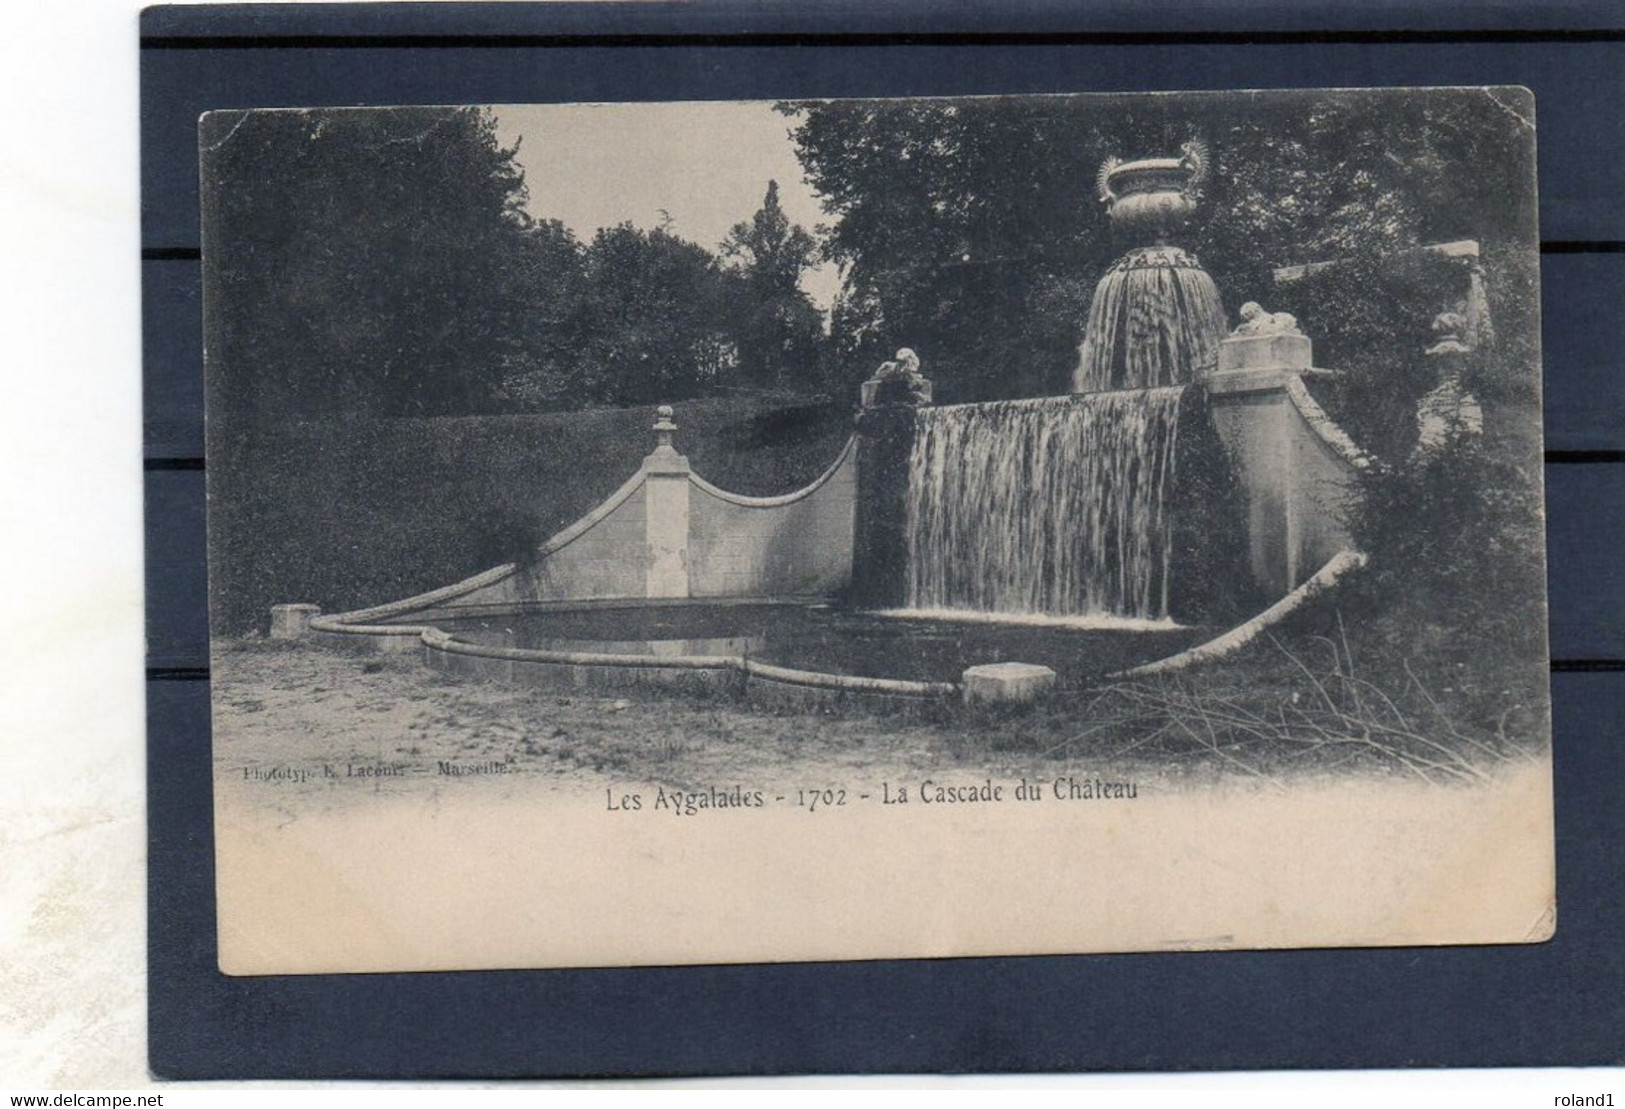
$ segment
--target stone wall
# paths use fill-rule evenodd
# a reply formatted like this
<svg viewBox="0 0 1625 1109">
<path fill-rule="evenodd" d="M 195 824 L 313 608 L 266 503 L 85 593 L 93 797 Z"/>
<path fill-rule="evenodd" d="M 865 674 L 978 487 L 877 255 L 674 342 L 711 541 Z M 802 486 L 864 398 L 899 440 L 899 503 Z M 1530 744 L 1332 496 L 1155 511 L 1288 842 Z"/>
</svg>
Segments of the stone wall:
<svg viewBox="0 0 1625 1109">
<path fill-rule="evenodd" d="M 628 483 L 580 521 L 551 539 L 525 564 L 499 567 L 460 584 L 355 615 L 395 621 L 431 613 L 453 615 L 503 611 L 535 602 L 651 598 L 745 598 L 830 596 L 844 589 L 852 578 L 856 450 L 850 442 L 827 472 L 807 488 L 781 497 L 745 497 L 720 490 L 690 472 L 686 458 L 671 449 L 669 431 Z"/>
<path fill-rule="evenodd" d="M 578 525 L 546 545 L 544 552 L 532 565 L 521 567 L 502 581 L 480 588 L 450 603 L 457 606 L 515 605 L 542 600 L 585 600 L 643 596 L 650 561 L 645 541 L 647 526 L 646 483 L 640 474 L 634 488 L 620 492 L 587 518 L 589 526 Z"/>
<path fill-rule="evenodd" d="M 689 493 L 688 595 L 694 597 L 748 597 L 829 596 L 846 587 L 852 573 L 855 506 L 855 453 L 849 446 L 837 463 L 814 485 L 787 498 L 747 498 L 727 493 L 693 477 Z"/>
</svg>

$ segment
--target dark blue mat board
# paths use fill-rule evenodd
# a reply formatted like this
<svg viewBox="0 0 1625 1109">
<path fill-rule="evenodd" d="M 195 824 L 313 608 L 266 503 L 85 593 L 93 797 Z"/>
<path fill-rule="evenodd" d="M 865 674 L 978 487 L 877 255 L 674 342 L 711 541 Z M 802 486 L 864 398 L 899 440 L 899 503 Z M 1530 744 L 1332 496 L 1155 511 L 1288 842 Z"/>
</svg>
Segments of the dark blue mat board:
<svg viewBox="0 0 1625 1109">
<path fill-rule="evenodd" d="M 1625 447 L 1625 375 L 1620 372 L 1621 351 L 1625 351 L 1625 315 L 1617 307 L 1625 302 L 1625 252 L 1547 253 L 1542 257 L 1542 353 L 1545 387 L 1545 446 L 1548 451 L 1618 451 Z"/>
<path fill-rule="evenodd" d="M 179 260 L 148 260 L 142 262 L 144 401 L 143 456 L 150 459 L 203 458 L 203 393 L 200 265 L 195 259 Z"/>
</svg>

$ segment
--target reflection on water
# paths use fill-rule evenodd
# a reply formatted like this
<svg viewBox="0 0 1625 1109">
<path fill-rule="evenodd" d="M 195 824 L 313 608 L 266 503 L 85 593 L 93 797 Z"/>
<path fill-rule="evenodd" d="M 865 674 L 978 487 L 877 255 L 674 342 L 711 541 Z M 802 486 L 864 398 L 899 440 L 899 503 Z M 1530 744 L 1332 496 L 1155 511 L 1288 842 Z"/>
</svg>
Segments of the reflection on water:
<svg viewBox="0 0 1625 1109">
<path fill-rule="evenodd" d="M 1068 685 L 1084 684 L 1105 674 L 1178 651 L 1201 638 L 1202 629 L 1179 627 L 1087 629 L 957 622 L 846 610 L 827 605 L 690 603 L 629 606 L 594 606 L 571 611 L 545 610 L 473 620 L 437 620 L 439 627 L 467 642 L 512 648 L 649 656 L 745 656 L 770 664 L 829 673 L 928 681 L 953 680 L 969 665 L 1018 660 L 1052 667 Z"/>
</svg>

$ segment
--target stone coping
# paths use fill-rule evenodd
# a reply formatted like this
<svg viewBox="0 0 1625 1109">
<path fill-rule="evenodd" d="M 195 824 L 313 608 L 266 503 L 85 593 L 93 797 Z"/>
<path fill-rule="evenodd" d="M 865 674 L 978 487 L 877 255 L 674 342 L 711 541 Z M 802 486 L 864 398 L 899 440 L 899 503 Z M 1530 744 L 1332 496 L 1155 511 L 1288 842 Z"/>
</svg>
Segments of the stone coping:
<svg viewBox="0 0 1625 1109">
<path fill-rule="evenodd" d="M 1310 394 L 1301 375 L 1295 375 L 1286 382 L 1286 389 L 1289 399 L 1312 432 L 1335 455 L 1356 470 L 1366 470 L 1371 464 L 1371 459 L 1321 407 Z"/>
<path fill-rule="evenodd" d="M 416 637 L 428 651 L 524 664 L 677 672 L 701 670 L 734 670 L 750 678 L 799 687 L 914 699 L 957 698 L 961 689 L 957 683 L 877 678 L 798 669 L 762 663 L 741 655 L 652 655 L 503 647 L 466 642 L 431 623 L 398 624 L 352 623 L 340 616 L 311 621 L 312 629 L 329 635 L 401 640 Z M 596 608 L 625 608 L 645 604 L 630 598 L 607 602 L 560 602 L 543 611 L 581 611 Z M 736 598 L 726 601 L 733 605 L 798 603 L 781 599 L 754 599 Z M 708 599 L 664 602 L 668 606 L 686 604 L 712 604 Z"/>
<path fill-rule="evenodd" d="M 1199 378 L 1197 383 L 1212 395 L 1220 395 L 1285 390 L 1293 380 L 1301 383 L 1304 377 L 1331 378 L 1336 376 L 1335 371 L 1313 368 L 1267 367 L 1217 371 Z"/>
<path fill-rule="evenodd" d="M 734 493 L 721 489 L 691 472 L 688 479 L 695 487 L 724 502 L 741 507 L 756 508 L 773 508 L 787 506 L 809 497 L 829 482 L 849 460 L 856 450 L 857 438 L 853 436 L 849 438 L 834 462 L 808 486 L 784 495 L 761 497 Z"/>
<path fill-rule="evenodd" d="M 1349 548 L 1338 553 L 1306 581 L 1267 609 L 1221 635 L 1171 656 L 1112 674 L 1111 679 L 1135 678 L 1173 672 L 1201 664 L 1217 661 L 1239 650 L 1313 598 L 1335 586 L 1343 577 L 1365 565 L 1368 557 L 1363 553 Z"/>
<path fill-rule="evenodd" d="M 1305 384 L 1306 377 L 1331 378 L 1336 376 L 1334 371 L 1319 369 L 1259 368 L 1216 372 L 1200 379 L 1199 384 L 1215 397 L 1274 392 L 1284 393 L 1312 433 L 1335 457 L 1356 470 L 1366 470 L 1371 464 L 1371 459 L 1313 398 Z"/>
</svg>

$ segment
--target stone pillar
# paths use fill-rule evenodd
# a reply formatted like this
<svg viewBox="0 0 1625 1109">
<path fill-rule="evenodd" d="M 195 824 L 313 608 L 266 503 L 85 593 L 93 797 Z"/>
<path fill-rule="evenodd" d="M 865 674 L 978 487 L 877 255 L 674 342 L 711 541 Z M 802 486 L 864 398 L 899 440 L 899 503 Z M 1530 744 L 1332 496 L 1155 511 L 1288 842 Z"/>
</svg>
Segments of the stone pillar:
<svg viewBox="0 0 1625 1109">
<path fill-rule="evenodd" d="M 688 565 L 690 467 L 687 459 L 672 447 L 672 436 L 676 429 L 671 406 L 659 406 L 654 427 L 658 444 L 642 463 L 645 480 L 646 596 L 652 598 L 686 598 L 690 595 Z"/>
<path fill-rule="evenodd" d="M 1217 430 L 1232 461 L 1246 501 L 1249 570 L 1256 586 L 1272 597 L 1282 596 L 1316 572 L 1323 561 L 1349 543 L 1342 517 L 1352 480 L 1354 449 L 1311 400 L 1303 386 L 1305 376 L 1325 373 L 1311 368 L 1312 342 L 1299 332 L 1270 329 L 1267 322 L 1249 333 L 1246 323 L 1220 345 L 1219 370 L 1203 380 Z"/>
<path fill-rule="evenodd" d="M 919 360 L 910 349 L 899 350 L 896 361 L 886 363 L 861 387 L 861 407 L 857 417 L 856 502 L 851 601 L 867 608 L 897 608 L 907 603 L 907 504 L 909 461 L 915 438 L 915 416 L 918 408 L 931 403 L 931 383 L 919 373 Z"/>
<path fill-rule="evenodd" d="M 1216 373 L 1205 379 L 1215 426 L 1233 461 L 1245 500 L 1248 565 L 1254 585 L 1272 597 L 1280 597 L 1295 586 L 1300 570 L 1297 565 L 1292 506 L 1291 405 L 1286 390 L 1286 372 L 1251 371 L 1245 374 Z"/>
</svg>

